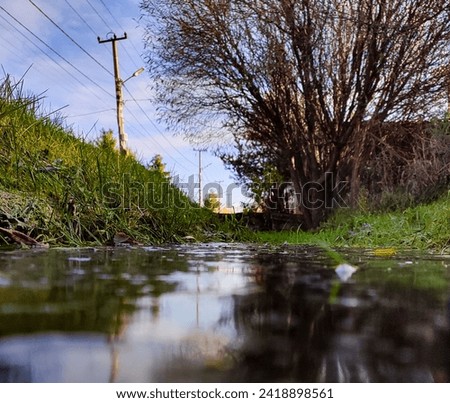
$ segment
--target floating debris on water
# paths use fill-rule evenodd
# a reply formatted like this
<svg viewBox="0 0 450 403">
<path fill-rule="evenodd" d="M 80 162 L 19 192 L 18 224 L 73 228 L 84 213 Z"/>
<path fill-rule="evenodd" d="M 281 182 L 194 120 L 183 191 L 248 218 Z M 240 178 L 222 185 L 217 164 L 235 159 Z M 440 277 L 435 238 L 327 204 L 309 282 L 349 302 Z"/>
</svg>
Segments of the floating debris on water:
<svg viewBox="0 0 450 403">
<path fill-rule="evenodd" d="M 400 262 L 397 264 L 401 267 L 408 266 L 408 265 L 412 265 L 415 263 L 412 261 L 403 261 L 405 262 Z"/>
<path fill-rule="evenodd" d="M 343 264 L 339 264 L 336 268 L 335 271 L 341 281 L 346 281 L 350 279 L 353 274 L 357 271 L 357 267 L 355 267 L 351 265 L 346 263 L 341 263 Z"/>
<path fill-rule="evenodd" d="M 393 256 L 396 254 L 397 250 L 394 248 L 379 248 L 373 250 L 373 255 L 375 256 L 384 257 L 388 257 Z"/>
<path fill-rule="evenodd" d="M 69 257 L 68 259 L 69 261 L 82 262 L 87 262 L 91 260 L 91 257 Z"/>
</svg>

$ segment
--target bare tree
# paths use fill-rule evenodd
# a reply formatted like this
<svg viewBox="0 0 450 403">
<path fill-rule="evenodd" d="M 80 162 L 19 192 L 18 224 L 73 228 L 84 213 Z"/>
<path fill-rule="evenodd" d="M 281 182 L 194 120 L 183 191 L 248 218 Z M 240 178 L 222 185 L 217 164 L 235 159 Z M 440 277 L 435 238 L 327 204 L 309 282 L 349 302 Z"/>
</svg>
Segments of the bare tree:
<svg viewBox="0 0 450 403">
<path fill-rule="evenodd" d="M 356 200 L 359 190 L 359 172 L 365 158 L 365 146 L 371 135 L 371 127 L 387 120 L 423 120 L 447 107 L 446 78 L 450 52 L 450 4 L 444 0 L 161 0 L 143 0 L 141 6 L 147 22 L 148 62 L 156 84 L 155 91 L 164 117 L 169 124 L 193 136 L 205 135 L 203 124 L 214 121 L 230 132 L 241 146 L 242 158 L 246 151 L 270 153 L 269 159 L 286 172 L 295 189 L 306 227 L 316 227 L 329 208 L 340 202 L 340 181 L 349 180 L 352 199 Z"/>
</svg>

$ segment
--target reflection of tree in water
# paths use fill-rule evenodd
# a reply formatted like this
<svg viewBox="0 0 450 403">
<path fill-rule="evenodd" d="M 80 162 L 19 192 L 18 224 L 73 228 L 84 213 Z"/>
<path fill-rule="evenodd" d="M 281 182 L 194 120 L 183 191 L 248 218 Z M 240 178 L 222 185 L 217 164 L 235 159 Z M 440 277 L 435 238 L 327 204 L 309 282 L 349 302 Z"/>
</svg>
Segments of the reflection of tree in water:
<svg viewBox="0 0 450 403">
<path fill-rule="evenodd" d="M 327 336 L 331 331 L 332 326 L 326 313 L 327 305 L 327 293 L 323 289 L 322 283 L 318 282 L 314 297 L 306 303 L 306 291 L 301 290 L 306 286 L 296 281 L 296 271 L 291 267 L 286 267 L 286 262 L 280 261 L 261 262 L 261 266 L 265 267 L 262 290 L 254 294 L 235 297 L 235 320 L 238 332 L 245 334 L 245 339 L 239 359 L 239 368 L 237 376 L 244 381 L 263 381 L 294 380 L 298 379 L 311 380 L 316 379 L 319 370 L 320 358 L 327 346 Z M 319 280 L 323 280 L 319 274 L 313 275 L 306 279 L 312 284 Z"/>
<path fill-rule="evenodd" d="M 386 288 L 376 292 L 371 288 L 364 288 L 356 283 L 342 284 L 338 283 L 333 271 L 317 264 L 288 262 L 268 257 L 262 259 L 260 263 L 265 268 L 261 291 L 252 294 L 235 297 L 235 323 L 239 335 L 245 342 L 235 350 L 237 361 L 233 373 L 233 380 L 240 381 L 353 382 L 419 382 L 448 380 L 450 354 L 445 308 L 440 311 L 436 308 L 437 299 L 431 294 L 426 294 L 417 290 Z M 333 301 L 332 296 L 336 291 L 337 295 Z"/>
<path fill-rule="evenodd" d="M 104 334 L 109 344 L 111 355 L 110 381 L 114 381 L 119 373 L 120 362 L 116 345 L 121 340 L 134 313 L 139 309 L 138 300 L 147 295 L 153 299 L 152 312 L 157 316 L 159 296 L 175 288 L 175 284 L 166 283 L 158 278 L 159 275 L 187 269 L 188 265 L 185 259 L 176 259 L 176 253 L 161 252 L 147 253 L 142 250 L 116 249 L 85 250 L 51 251 L 47 253 L 35 254 L 28 253 L 18 254 L 17 258 L 6 260 L 8 272 L 11 279 L 10 284 L 0 288 L 0 306 L 9 306 L 9 310 L 1 310 L 0 315 L 0 337 L 22 335 L 37 333 L 44 335 L 56 332 L 68 335 L 68 339 L 76 333 L 95 334 Z M 19 359 L 30 360 L 19 353 L 8 361 L 0 362 L 0 381 L 19 379 L 26 381 L 32 381 L 29 374 L 30 361 L 18 370 L 13 361 Z"/>
<path fill-rule="evenodd" d="M 10 335 L 52 331 L 75 332 L 99 332 L 114 336 L 122 332 L 130 315 L 137 310 L 136 301 L 144 295 L 156 297 L 176 288 L 176 285 L 160 280 L 158 276 L 176 271 L 188 270 L 188 264 L 182 259 L 175 259 L 176 255 L 168 253 L 147 253 L 141 250 L 135 250 L 131 253 L 125 249 L 102 249 L 95 252 L 91 251 L 82 251 L 82 260 L 77 260 L 76 252 L 52 251 L 46 254 L 34 255 L 27 254 L 21 259 L 9 260 L 8 272 L 12 283 L 0 288 L 0 303 L 11 307 L 7 312 L 0 312 L 0 337 Z M 70 261 L 68 257 L 76 258 Z"/>
</svg>

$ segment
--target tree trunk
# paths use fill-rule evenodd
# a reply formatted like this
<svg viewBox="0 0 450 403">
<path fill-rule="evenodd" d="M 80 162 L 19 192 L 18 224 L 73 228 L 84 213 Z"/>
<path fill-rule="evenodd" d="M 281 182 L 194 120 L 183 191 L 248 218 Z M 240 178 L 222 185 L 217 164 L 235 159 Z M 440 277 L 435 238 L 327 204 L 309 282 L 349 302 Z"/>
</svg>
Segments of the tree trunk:
<svg viewBox="0 0 450 403">
<path fill-rule="evenodd" d="M 300 167 L 297 166 L 294 155 L 289 160 L 289 170 L 297 201 L 296 212 L 302 215 L 304 222 L 304 230 L 313 229 L 318 227 L 323 216 L 323 212 L 325 205 L 325 201 L 323 188 L 316 191 L 317 196 L 314 201 L 310 201 L 310 191 L 314 191 L 315 186 L 320 184 L 313 182 L 305 183 L 301 178 Z M 319 207 L 312 206 L 315 203 L 320 203 Z"/>
<path fill-rule="evenodd" d="M 364 153 L 366 146 L 367 132 L 368 128 L 365 128 L 360 131 L 359 130 L 360 136 L 357 135 L 356 141 L 357 145 L 354 153 L 352 167 L 350 183 L 350 204 L 352 208 L 356 208 L 358 205 L 361 183 L 361 179 L 360 174 L 362 163 L 364 160 Z"/>
</svg>

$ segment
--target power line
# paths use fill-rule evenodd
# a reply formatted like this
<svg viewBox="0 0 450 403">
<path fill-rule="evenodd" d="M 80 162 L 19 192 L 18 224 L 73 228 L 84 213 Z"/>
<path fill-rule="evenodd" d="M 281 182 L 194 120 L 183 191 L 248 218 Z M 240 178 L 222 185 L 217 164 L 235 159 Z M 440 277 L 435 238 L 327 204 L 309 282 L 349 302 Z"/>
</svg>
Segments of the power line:
<svg viewBox="0 0 450 403">
<path fill-rule="evenodd" d="M 125 89 L 137 106 L 147 119 L 149 123 L 153 126 L 171 148 L 184 159 L 190 163 L 191 165 L 196 166 L 196 164 L 190 160 L 176 148 L 173 145 L 159 129 L 145 111 L 140 104 L 136 99 L 130 92 L 126 86 L 124 86 Z M 103 0 L 99 0 L 110 15 L 112 17 L 116 24 L 121 25 L 111 12 Z M 125 47 L 125 52 L 132 61 L 132 59 Z M 135 48 L 133 43 L 131 42 L 135 50 L 139 54 L 138 50 Z M 85 0 L 90 4 L 92 8 L 93 7 L 89 0 Z M 142 60 L 141 56 L 139 55 L 140 59 Z M 157 144 L 161 147 L 159 143 Z"/>
<path fill-rule="evenodd" d="M 110 9 L 105 3 L 103 0 L 99 0 L 103 6 L 112 18 L 113 20 L 118 26 L 122 31 L 125 31 L 121 24 L 115 17 L 110 10 Z M 139 52 L 132 41 L 130 41 L 130 42 L 132 46 L 135 51 L 139 56 L 140 61 L 143 61 L 141 56 Z M 135 64 L 135 66 L 139 66 L 138 65 L 128 52 L 125 46 L 124 49 L 125 52 L 128 56 Z"/>
<path fill-rule="evenodd" d="M 147 134 L 146 134 L 148 130 L 145 128 L 141 122 L 134 113 L 133 111 L 128 108 L 126 108 L 128 113 L 132 116 L 137 124 L 142 128 L 143 132 L 142 137 L 149 140 L 155 144 L 157 146 L 163 149 L 166 148 L 155 139 Z M 195 166 L 196 166 L 193 162 L 188 159 L 175 148 L 173 146 L 170 142 L 169 145 L 171 146 L 182 156 L 189 162 Z M 154 124 L 150 121 L 150 122 L 160 133 L 165 140 L 164 134 L 160 132 Z M 183 169 L 187 170 L 189 169 L 180 163 L 178 163 Z"/>
<path fill-rule="evenodd" d="M 139 103 L 124 85 L 126 91 L 131 97 L 141 111 L 146 117 L 152 126 L 160 133 L 162 137 L 172 149 L 191 164 L 195 166 L 195 164 L 190 160 L 169 142 L 166 137 L 153 122 L 145 111 Z M 89 0 L 86 0 L 90 7 L 106 26 L 111 30 L 111 27 L 94 6 Z M 117 25 L 121 26 L 121 25 L 104 2 L 103 0 L 99 0 Z M 125 46 L 124 48 L 125 52 L 129 58 L 135 62 L 128 52 Z M 164 148 L 156 140 L 152 139 L 159 147 Z M 129 113 L 138 121 L 137 117 L 131 112 Z M 132 42 L 132 45 L 138 54 L 139 53 Z M 145 130 L 144 126 L 139 123 L 142 127 Z M 151 138 L 150 135 L 146 137 Z"/>
<path fill-rule="evenodd" d="M 89 0 L 86 0 L 86 1 L 99 18 L 101 19 L 105 26 L 107 26 L 110 31 L 114 31 L 113 30 L 105 20 L 103 17 L 91 3 Z"/>
<path fill-rule="evenodd" d="M 98 31 L 97 33 L 94 29 L 79 12 L 67 1 L 69 0 L 65 0 L 66 3 L 73 11 L 79 18 L 89 29 L 95 36 L 96 37 L 98 37 Z M 108 51 L 111 55 L 111 49 L 108 48 Z M 92 5 L 91 6 L 92 8 Z"/>
<path fill-rule="evenodd" d="M 133 132 L 133 134 L 138 134 L 143 140 L 143 146 L 154 154 L 156 154 L 155 150 L 148 144 L 150 142 L 160 148 L 166 150 L 157 140 L 152 137 L 145 134 L 147 130 L 142 124 L 138 122 L 138 125 L 142 128 L 136 127 L 134 123 L 127 122 L 127 126 L 129 130 Z M 176 166 L 180 169 L 185 172 L 189 172 L 189 168 L 188 168 L 178 160 L 177 160 L 170 154 L 163 151 L 165 158 L 170 158 L 173 162 L 172 166 Z M 136 119 L 136 117 L 129 110 L 128 112 Z M 145 133 L 141 130 L 144 129 Z"/>
<path fill-rule="evenodd" d="M 160 130 L 154 123 L 151 118 L 150 118 L 146 112 L 139 103 L 130 92 L 127 88 L 128 87 L 124 86 L 127 92 L 131 97 L 136 104 L 144 115 L 145 115 L 151 125 L 160 133 L 162 137 L 180 156 L 186 160 L 191 164 L 195 166 L 195 163 L 194 163 L 190 160 L 176 148 L 173 145 Z"/>
<path fill-rule="evenodd" d="M 109 30 L 110 32 L 114 31 L 111 26 L 103 17 L 102 15 L 92 3 L 88 0 L 86 0 L 87 3 L 102 22 Z M 113 15 L 107 6 L 102 2 L 106 9 L 113 19 L 121 29 L 123 33 L 126 30 L 122 28 L 120 24 L 117 20 Z M 129 58 L 132 60 L 136 68 L 140 67 L 136 61 L 132 58 L 127 49 L 125 46 L 121 47 Z M 81 18 L 87 25 L 87 22 L 81 17 Z M 131 42 L 131 43 L 134 48 L 134 45 L 132 41 Z M 97 33 L 96 36 L 98 36 Z"/>
<path fill-rule="evenodd" d="M 72 115 L 71 115 L 67 117 L 73 118 L 78 117 L 82 117 L 92 115 L 94 115 L 106 112 L 114 111 L 116 109 L 112 108 L 107 108 L 109 109 L 105 109 L 92 112 L 82 114 Z"/>
<path fill-rule="evenodd" d="M 31 0 L 27 0 L 42 14 L 57 28 L 70 40 L 81 50 L 98 65 L 110 75 L 114 75 L 104 66 L 87 51 L 76 41 L 68 34 L 40 8 Z"/>
<path fill-rule="evenodd" d="M 0 5 L 0 9 L 1 9 L 11 18 L 29 33 L 35 38 L 49 49 L 69 65 L 75 70 L 98 88 L 109 96 L 114 97 L 114 96 L 99 85 L 82 71 L 79 69 L 72 63 L 63 56 L 52 47 L 45 42 L 35 34 L 27 27 Z M 58 65 L 60 64 L 56 62 Z"/>
<path fill-rule="evenodd" d="M 25 38 L 27 42 L 31 42 L 36 48 L 51 60 L 60 68 L 70 75 L 73 79 L 86 88 L 94 95 L 100 100 L 104 101 L 104 98 L 101 98 L 96 92 L 92 91 L 89 87 L 85 87 L 84 83 L 76 76 L 69 71 L 66 67 L 60 64 L 58 60 L 57 60 L 48 53 L 38 45 L 32 41 L 22 32 L 9 21 L 4 17 L 0 14 L 0 18 L 16 31 L 24 38 Z M 7 45 L 12 46 L 16 50 L 15 54 L 20 54 L 20 49 L 17 47 L 12 45 L 12 43 L 8 43 Z"/>
<path fill-rule="evenodd" d="M 92 3 L 88 0 L 86 0 L 86 1 L 95 13 L 109 29 L 111 28 Z M 72 7 L 71 7 L 73 11 L 75 11 L 78 17 L 93 31 L 92 29 L 84 18 Z M 150 138 L 159 148 L 165 148 L 155 140 L 150 137 L 147 138 Z M 118 25 L 120 25 L 117 20 L 108 9 L 107 9 L 109 13 L 114 20 Z M 136 120 L 137 121 L 139 120 L 131 111 L 130 113 Z M 131 60 L 131 57 L 127 51 L 126 50 L 127 55 Z M 140 125 L 145 131 L 145 127 L 141 124 Z M 105 4 L 102 2 L 106 9 L 107 8 Z M 173 147 L 173 145 L 169 143 L 169 145 Z M 181 154 L 180 155 L 184 157 L 184 156 L 185 155 Z M 174 148 L 178 153 L 179 151 Z M 133 100 L 137 103 L 135 99 Z M 153 124 L 151 120 L 149 121 Z M 188 161 L 192 163 L 192 162 L 188 160 Z"/>
<path fill-rule="evenodd" d="M 32 43 L 41 52 L 55 63 L 59 67 L 85 88 L 92 92 L 97 98 L 105 102 L 104 96 L 102 99 L 98 94 L 98 91 L 94 91 L 91 86 L 87 86 L 79 79 L 82 77 L 87 80 L 104 93 L 114 98 L 115 97 L 78 68 L 50 45 L 43 40 L 4 8 L 0 5 L 0 9 L 13 21 L 11 22 L 0 15 L 0 17 L 24 37 L 27 41 Z M 157 132 L 161 135 L 162 139 L 168 146 L 172 148 L 177 155 L 189 162 L 193 166 L 197 165 L 189 159 L 168 140 L 166 135 L 156 126 L 134 96 L 130 94 L 130 97 L 135 103 Z M 80 49 L 104 69 L 103 66 L 59 25 L 47 15 L 45 11 L 43 10 L 31 0 L 28 2 L 34 6 L 37 10 Z M 128 106 L 127 109 L 136 122 L 144 131 L 137 130 L 137 134 L 155 144 L 161 149 L 168 149 L 148 133 L 148 127 L 144 127 L 140 121 L 131 110 L 130 112 Z M 93 26 L 91 26 L 86 18 L 71 5 L 68 0 L 64 1 L 83 23 L 88 27 L 91 32 L 95 33 Z M 98 113 L 106 112 L 114 109 L 111 108 L 100 111 L 76 115 L 72 117 L 77 117 L 86 116 Z M 177 161 L 168 152 L 168 157 L 185 170 L 189 170 L 184 165 Z M 92 9 L 99 15 L 92 3 L 87 0 Z M 107 10 L 116 23 L 119 22 L 109 10 Z M 67 64 L 66 66 L 58 60 L 51 54 L 55 55 Z M 70 66 L 78 74 L 73 74 L 67 66 Z M 125 51 L 128 57 L 134 61 L 127 51 Z M 104 2 L 100 0 L 102 5 L 107 6 Z M 24 31 L 18 30 L 20 26 Z M 28 32 L 29 38 L 24 34 Z M 109 75 L 113 74 L 107 70 Z M 45 49 L 50 49 L 50 54 L 47 50 Z M 144 142 L 146 148 L 148 144 Z M 102 17 L 103 22 L 107 23 Z M 44 47 L 40 46 L 41 43 Z M 128 88 L 126 88 L 128 94 Z"/>
<path fill-rule="evenodd" d="M 110 10 L 103 1 L 104 0 L 99 0 L 107 11 L 117 25 L 123 30 L 120 23 L 118 21 L 111 12 Z"/>
<path fill-rule="evenodd" d="M 78 13 L 78 11 L 67 1 L 69 0 L 65 0 L 66 3 L 74 12 L 84 23 L 91 31 L 96 37 L 97 35 L 97 34 L 91 26 L 85 19 L 82 15 Z"/>
<path fill-rule="evenodd" d="M 5 22 L 20 35 L 26 40 L 25 44 L 32 52 L 33 50 L 29 43 L 33 44 L 36 48 L 56 64 L 60 68 L 68 74 L 75 80 L 80 84 L 84 86 L 84 85 L 78 77 L 73 74 L 64 66 L 60 64 L 58 60 L 57 60 L 37 44 L 32 41 L 22 32 L 2 15 L 0 15 L 0 18 Z M 20 51 L 24 49 L 14 46 L 14 42 L 8 42 L 3 45 L 8 46 L 15 50 L 13 53 L 15 55 L 20 55 Z M 96 92 L 91 91 L 94 95 L 98 97 L 98 99 L 101 99 Z"/>
</svg>

